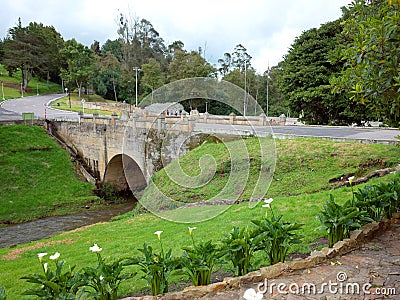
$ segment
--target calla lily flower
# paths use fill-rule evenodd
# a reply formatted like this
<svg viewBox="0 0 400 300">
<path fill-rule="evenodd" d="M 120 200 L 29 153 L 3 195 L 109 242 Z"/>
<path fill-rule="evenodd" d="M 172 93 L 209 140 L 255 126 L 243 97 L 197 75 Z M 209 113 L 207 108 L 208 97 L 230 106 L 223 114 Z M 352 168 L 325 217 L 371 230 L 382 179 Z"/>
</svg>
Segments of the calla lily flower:
<svg viewBox="0 0 400 300">
<path fill-rule="evenodd" d="M 42 261 L 43 257 L 47 255 L 47 253 L 38 253 L 38 257 L 39 261 Z"/>
<path fill-rule="evenodd" d="M 104 278 L 104 276 L 102 275 L 100 275 L 99 279 L 101 282 Z"/>
<path fill-rule="evenodd" d="M 46 272 L 47 274 L 48 267 L 48 263 L 44 263 L 43 266 L 45 274 Z"/>
<path fill-rule="evenodd" d="M 246 300 L 261 300 L 263 298 L 263 294 L 261 292 L 257 292 L 252 288 L 246 290 L 243 296 Z"/>
<path fill-rule="evenodd" d="M 193 230 L 197 229 L 197 227 L 188 227 L 189 233 L 191 236 L 193 231 Z"/>
<path fill-rule="evenodd" d="M 162 232 L 163 234 L 163 231 L 157 231 L 153 233 L 157 235 L 159 240 L 160 240 L 160 236 Z"/>
<path fill-rule="evenodd" d="M 97 253 L 102 251 L 102 247 L 101 249 L 97 244 L 94 244 L 93 246 L 88 249 L 91 251 Z"/>
<path fill-rule="evenodd" d="M 60 257 L 60 253 L 58 252 L 56 252 L 56 253 L 52 255 L 49 257 L 51 260 L 55 260 L 59 258 Z"/>
<path fill-rule="evenodd" d="M 264 202 L 267 204 L 271 204 L 273 202 L 273 198 L 267 198 L 269 199 L 265 199 Z"/>
<path fill-rule="evenodd" d="M 351 185 L 353 181 L 355 177 L 355 176 L 352 176 L 348 178 L 348 181 Z"/>
</svg>

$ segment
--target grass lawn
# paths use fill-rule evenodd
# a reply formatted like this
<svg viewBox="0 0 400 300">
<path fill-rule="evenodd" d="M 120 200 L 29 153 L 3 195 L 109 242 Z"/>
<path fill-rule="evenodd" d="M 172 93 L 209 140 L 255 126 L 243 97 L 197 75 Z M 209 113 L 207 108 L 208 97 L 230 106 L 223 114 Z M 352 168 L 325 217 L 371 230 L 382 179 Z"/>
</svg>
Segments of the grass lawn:
<svg viewBox="0 0 400 300">
<path fill-rule="evenodd" d="M 65 97 L 53 102 L 51 106 L 54 108 L 69 111 L 79 112 L 82 111 L 82 105 L 73 105 L 69 106 L 69 97 L 67 96 Z M 88 95 L 84 95 L 80 98 L 84 98 L 86 101 L 95 102 L 113 102 L 115 101 L 107 100 L 103 99 L 101 96 L 97 95 L 90 95 L 90 99 L 88 101 L 87 96 Z M 97 111 L 100 115 L 111 116 L 112 112 L 108 111 L 100 110 L 89 109 L 85 108 L 85 114 L 92 114 Z M 70 100 L 76 102 L 80 102 L 79 97 L 77 93 L 71 93 L 70 96 Z"/>
<path fill-rule="evenodd" d="M 5 100 L 16 98 L 22 97 L 21 90 L 21 71 L 16 71 L 12 77 L 8 76 L 8 72 L 3 65 L 0 65 L 0 81 L 3 81 L 4 96 Z M 45 81 L 45 80 L 33 77 L 29 84 L 27 92 L 24 92 L 24 96 L 30 96 L 38 94 L 44 94 L 61 93 L 62 92 L 60 84 Z M 2 94 L 0 94 L 0 103 L 2 100 Z M 0 89 L 0 93 L 2 92 Z"/>
<path fill-rule="evenodd" d="M 18 278 L 25 275 L 42 271 L 36 255 L 41 252 L 52 254 L 57 251 L 61 253 L 61 259 L 67 260 L 67 265 L 77 265 L 77 269 L 96 264 L 96 255 L 89 251 L 89 247 L 96 243 L 103 248 L 102 255 L 109 260 L 123 256 L 136 255 L 145 242 L 157 249 L 159 244 L 154 232 L 160 230 L 164 231 L 161 236 L 165 249 L 172 248 L 174 256 L 182 254 L 181 247 L 190 245 L 190 237 L 188 233 L 188 226 L 198 228 L 193 232 L 196 240 L 218 240 L 226 235 L 235 226 L 251 226 L 251 220 L 262 217 L 266 210 L 259 205 L 250 209 L 247 201 L 227 208 L 225 212 L 212 219 L 194 224 L 187 224 L 168 221 L 148 213 L 140 214 L 129 213 L 116 218 L 114 222 L 98 224 L 60 234 L 51 238 L 11 248 L 0 249 L 0 286 L 5 286 L 8 299 L 30 299 L 20 294 L 31 285 Z M 303 244 L 294 246 L 290 251 L 309 252 L 318 238 L 325 236 L 325 232 L 316 229 L 320 226 L 316 217 L 331 192 L 339 203 L 351 198 L 351 187 L 345 187 L 332 190 L 328 181 L 332 178 L 349 173 L 363 174 L 369 169 L 378 169 L 385 166 L 392 166 L 400 162 L 399 147 L 379 145 L 370 145 L 347 143 L 336 143 L 313 139 L 290 140 L 276 141 L 277 151 L 277 167 L 268 195 L 274 198 L 273 207 L 275 212 L 283 214 L 285 220 L 304 224 L 300 232 L 303 237 Z M 126 295 L 141 291 L 148 291 L 147 281 L 135 277 L 121 286 L 119 295 Z M 216 156 L 223 155 L 224 148 L 219 145 L 208 143 L 180 159 L 184 162 L 189 158 L 192 163 L 195 156 L 201 157 L 208 147 Z M 207 213 L 211 207 L 203 206 L 168 211 L 166 217 L 183 218 L 188 215 Z M 399 175 L 391 174 L 381 178 L 372 178 L 368 184 L 390 180 Z M 153 177 L 160 182 L 168 183 L 163 170 Z M 190 202 L 188 198 L 194 195 L 182 190 L 180 194 L 182 201 Z M 217 161 L 217 169 L 222 171 L 226 165 L 226 161 L 222 159 Z M 186 279 L 176 275 L 171 280 L 181 285 Z M 186 167 L 193 169 L 191 174 L 198 174 L 196 163 Z M 265 260 L 260 253 L 258 266 L 265 265 Z M 221 183 L 216 178 L 208 184 L 217 186 Z M 253 141 L 249 139 L 246 143 L 252 148 Z M 219 187 L 210 188 L 211 195 Z M 173 193 L 173 187 L 164 191 Z M 203 192 L 205 199 L 210 195 Z M 221 171 L 218 177 L 224 177 Z M 223 266 L 225 273 L 228 266 Z"/>
<path fill-rule="evenodd" d="M 323 190 L 328 190 L 332 187 L 328 180 L 345 175 L 350 176 L 355 174 L 356 178 L 366 174 L 371 170 L 394 166 L 400 163 L 400 151 L 399 147 L 380 145 L 372 145 L 353 143 L 338 143 L 316 139 L 292 139 L 288 140 L 276 140 L 276 161 L 275 170 L 267 197 L 279 197 L 309 194 Z M 201 200 L 208 200 L 219 194 L 227 194 L 225 190 L 230 177 L 231 163 L 230 152 L 240 150 L 243 146 L 243 141 L 235 141 L 230 144 L 231 151 L 229 151 L 223 143 L 213 144 L 208 142 L 206 147 L 198 147 L 179 159 L 179 167 L 177 162 L 170 164 L 152 177 L 154 183 L 146 189 L 142 199 L 148 207 L 164 209 L 171 208 L 165 205 L 171 203 L 157 201 L 158 190 L 178 203 L 193 202 Z M 241 185 L 246 184 L 244 192 L 240 195 L 239 200 L 245 200 L 252 197 L 252 193 L 260 174 L 259 170 L 262 163 L 257 139 L 244 139 L 249 155 L 249 172 L 246 167 L 247 158 L 241 166 L 240 162 L 234 166 L 237 169 L 243 168 L 243 174 L 236 175 L 243 181 L 233 185 L 232 189 L 236 189 Z M 201 172 L 202 159 L 207 158 L 207 153 L 212 153 L 215 163 L 215 172 L 206 184 L 201 184 L 206 178 L 198 176 Z M 197 188 L 193 187 L 184 176 L 179 177 L 175 175 L 180 166 L 185 173 L 195 176 Z M 273 163 L 267 161 L 264 167 L 273 169 Z M 175 182 L 180 180 L 185 182 L 180 185 Z M 175 176 L 174 181 L 167 174 Z M 213 161 L 207 164 L 203 162 L 203 164 L 212 165 Z M 236 190 L 230 193 L 237 195 Z M 269 184 L 267 179 L 264 184 Z"/>
<path fill-rule="evenodd" d="M 81 181 L 76 174 L 69 156 L 68 152 L 63 149 L 45 133 L 45 129 L 38 126 L 13 125 L 15 126 L 0 126 L 0 179 L 0 223 L 17 223 L 53 215 L 60 215 L 73 213 L 81 210 L 84 204 L 98 199 L 91 191 L 95 188 L 92 184 Z"/>
</svg>

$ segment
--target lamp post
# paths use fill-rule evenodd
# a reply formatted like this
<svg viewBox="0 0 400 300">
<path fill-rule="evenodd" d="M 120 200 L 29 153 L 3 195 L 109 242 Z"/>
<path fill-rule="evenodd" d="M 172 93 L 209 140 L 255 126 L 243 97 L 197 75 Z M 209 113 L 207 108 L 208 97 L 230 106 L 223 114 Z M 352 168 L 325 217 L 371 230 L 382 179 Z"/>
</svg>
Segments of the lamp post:
<svg viewBox="0 0 400 300">
<path fill-rule="evenodd" d="M 68 94 L 69 107 L 71 110 L 71 105 L 70 92 L 68 92 L 68 88 L 66 86 L 65 88 L 65 93 Z"/>
<path fill-rule="evenodd" d="M 245 71 L 244 76 L 244 95 L 243 112 L 243 116 L 246 116 L 246 106 L 247 90 L 246 92 L 247 86 L 246 79 L 247 79 L 246 75 L 247 71 L 247 63 L 245 59 L 244 63 L 245 63 L 244 73 Z"/>
<path fill-rule="evenodd" d="M 205 102 L 206 108 L 206 113 L 208 113 L 208 105 L 207 107 L 208 102 Z"/>
<path fill-rule="evenodd" d="M 21 97 L 23 98 L 24 97 L 23 88 L 23 84 L 21 81 Z"/>
<path fill-rule="evenodd" d="M 266 93 L 266 115 L 267 119 L 269 115 L 269 92 L 268 83 L 269 75 L 267 75 Z"/>
<path fill-rule="evenodd" d="M 85 99 L 82 99 L 81 101 L 82 105 L 82 110 L 84 116 L 84 112 L 85 102 L 86 102 Z"/>
<path fill-rule="evenodd" d="M 2 100 L 5 100 L 4 92 L 4 88 L 3 81 L 1 81 L 2 89 Z"/>
<path fill-rule="evenodd" d="M 135 84 L 135 107 L 139 106 L 138 105 L 138 71 L 141 70 L 137 67 L 135 67 L 134 70 L 136 71 Z"/>
<path fill-rule="evenodd" d="M 266 82 L 266 116 L 268 119 L 269 113 L 269 86 L 268 88 L 269 81 L 268 81 L 270 78 L 270 71 L 271 71 L 268 63 L 267 75 Z"/>
</svg>

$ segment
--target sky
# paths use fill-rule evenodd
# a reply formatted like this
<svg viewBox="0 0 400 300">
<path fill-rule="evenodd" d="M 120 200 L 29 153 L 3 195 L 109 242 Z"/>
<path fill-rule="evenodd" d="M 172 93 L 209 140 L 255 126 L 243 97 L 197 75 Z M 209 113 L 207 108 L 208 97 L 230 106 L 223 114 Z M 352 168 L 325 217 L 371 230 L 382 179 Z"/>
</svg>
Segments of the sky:
<svg viewBox="0 0 400 300">
<path fill-rule="evenodd" d="M 341 7 L 349 4 L 352 0 L 249 0 L 245 1 L 231 0 L 203 0 L 199 1 L 167 0 L 72 0 L 65 1 L 52 0 L 2 0 L 0 4 L 0 38 L 4 38 L 7 34 L 8 29 L 16 25 L 19 17 L 21 17 L 22 25 L 26 27 L 31 21 L 54 27 L 62 36 L 66 40 L 74 38 L 80 43 L 89 46 L 96 40 L 102 45 L 108 39 L 113 40 L 117 38 L 118 18 L 120 13 L 134 18 L 145 19 L 149 21 L 168 45 L 177 40 L 181 40 L 185 45 L 186 50 L 197 50 L 200 46 L 205 52 L 205 58 L 214 65 L 227 52 L 232 53 L 235 46 L 241 44 L 247 49 L 247 53 L 252 56 L 251 64 L 259 73 L 263 73 L 269 67 L 277 65 L 283 58 L 296 38 L 305 30 L 318 27 L 322 24 L 337 19 L 341 16 Z"/>
</svg>

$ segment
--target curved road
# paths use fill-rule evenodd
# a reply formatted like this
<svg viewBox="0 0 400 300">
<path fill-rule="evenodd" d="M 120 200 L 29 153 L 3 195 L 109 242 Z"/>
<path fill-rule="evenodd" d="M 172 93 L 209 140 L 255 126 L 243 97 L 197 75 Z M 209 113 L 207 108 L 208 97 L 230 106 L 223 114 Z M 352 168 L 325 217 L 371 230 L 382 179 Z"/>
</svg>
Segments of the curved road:
<svg viewBox="0 0 400 300">
<path fill-rule="evenodd" d="M 217 124 L 212 124 L 196 123 L 195 131 L 210 133 L 220 132 L 245 131 L 256 132 L 260 134 L 272 133 L 277 137 L 283 138 L 292 136 L 305 137 L 323 137 L 335 139 L 367 141 L 382 143 L 399 143 L 400 141 L 397 137 L 400 136 L 400 130 L 394 129 L 372 128 L 336 127 L 326 126 L 281 126 L 265 127 L 257 126 L 252 128 L 249 126 L 236 126 Z M 46 107 L 48 102 L 66 96 L 62 94 L 53 94 L 47 95 L 33 96 L 14 99 L 2 102 L 0 106 L 0 120 L 21 120 L 23 112 L 35 112 L 35 118 L 44 118 L 45 110 L 45 106 L 46 108 L 46 119 L 78 119 L 78 114 L 74 112 L 63 111 Z"/>
<path fill-rule="evenodd" d="M 2 102 L 0 106 L 0 120 L 22 120 L 22 113 L 29 112 L 33 112 L 36 118 L 43 119 L 46 111 L 46 119 L 78 119 L 78 114 L 75 112 L 71 112 L 54 109 L 45 106 L 49 103 L 49 101 L 65 97 L 65 95 L 61 94 L 51 94 L 47 95 L 32 96 L 21 98 L 12 99 L 7 101 Z"/>
</svg>

